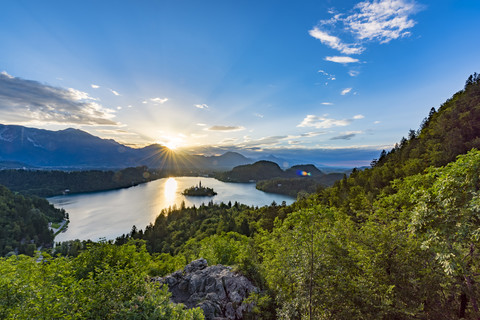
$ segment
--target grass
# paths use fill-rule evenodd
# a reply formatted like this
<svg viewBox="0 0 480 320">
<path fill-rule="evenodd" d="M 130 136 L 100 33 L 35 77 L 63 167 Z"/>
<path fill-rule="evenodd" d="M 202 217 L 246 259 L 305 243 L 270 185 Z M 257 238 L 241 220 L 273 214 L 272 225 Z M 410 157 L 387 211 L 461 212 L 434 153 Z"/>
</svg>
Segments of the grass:
<svg viewBox="0 0 480 320">
<path fill-rule="evenodd" d="M 58 229 L 60 227 L 60 223 L 55 223 L 54 221 L 51 225 L 52 228 L 54 229 Z"/>
</svg>

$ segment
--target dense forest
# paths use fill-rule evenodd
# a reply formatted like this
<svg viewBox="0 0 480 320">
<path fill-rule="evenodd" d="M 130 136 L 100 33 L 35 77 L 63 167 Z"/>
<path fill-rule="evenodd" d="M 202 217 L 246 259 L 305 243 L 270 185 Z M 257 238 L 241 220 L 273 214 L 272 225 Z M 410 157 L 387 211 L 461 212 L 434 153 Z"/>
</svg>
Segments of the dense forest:
<svg viewBox="0 0 480 320">
<path fill-rule="evenodd" d="M 48 197 L 63 194 L 66 190 L 70 193 L 90 192 L 128 187 L 149 181 L 165 177 L 167 173 L 151 170 L 144 166 L 128 168 L 117 171 L 106 171 L 96 170 L 82 171 L 36 170 L 0 170 L 0 184 L 5 186 L 12 190 L 28 195 L 34 195 L 44 197 Z"/>
<path fill-rule="evenodd" d="M 64 210 L 55 209 L 47 200 L 36 197 L 26 197 L 13 193 L 5 187 L 0 186 L 0 256 L 19 253 L 22 254 L 33 255 L 35 250 L 40 246 L 51 245 L 55 236 L 48 226 L 48 222 L 60 222 L 65 218 L 66 214 Z"/>
<path fill-rule="evenodd" d="M 326 186 L 315 179 L 311 179 L 303 177 L 297 178 L 277 178 L 266 180 L 258 181 L 256 184 L 256 188 L 261 191 L 280 194 L 284 194 L 296 198 L 300 194 L 311 193 L 315 193 L 320 189 Z"/>
<path fill-rule="evenodd" d="M 190 208 L 183 206 L 162 211 L 154 223 L 141 230 L 134 226 L 129 234 L 121 236 L 113 243 L 90 243 L 74 241 L 59 244 L 53 253 L 61 255 L 57 258 L 47 257 L 48 263 L 35 263 L 34 259 L 20 256 L 0 259 L 2 276 L 1 296 L 3 316 L 13 318 L 21 313 L 22 308 L 36 317 L 102 317 L 109 308 L 113 318 L 140 317 L 133 305 L 154 313 L 155 307 L 170 308 L 165 292 L 152 287 L 146 279 L 178 270 L 194 259 L 204 257 L 209 263 L 230 265 L 253 281 L 262 291 L 251 298 L 258 305 L 248 317 L 256 319 L 480 319 L 480 251 L 480 175 L 480 76 L 475 74 L 468 79 L 464 90 L 457 93 L 437 110 L 432 110 L 417 131 L 413 130 L 392 151 L 383 151 L 368 170 L 356 170 L 332 186 L 301 197 L 293 205 L 278 204 L 257 208 L 236 203 L 204 205 Z M 47 292 L 40 288 L 61 284 L 59 291 Z M 177 309 L 163 319 L 176 319 L 173 313 L 186 311 Z"/>
<path fill-rule="evenodd" d="M 468 78 L 464 89 L 456 93 L 436 110 L 432 108 L 429 114 L 422 122 L 418 130 L 409 130 L 407 138 L 403 138 L 390 152 L 382 151 L 379 158 L 372 161 L 371 168 L 363 170 L 354 170 L 350 176 L 335 184 L 333 188 L 326 189 L 315 198 L 324 204 L 340 208 L 351 215 L 356 215 L 356 211 L 370 211 L 374 200 L 381 192 L 392 193 L 393 189 L 392 181 L 423 172 L 426 168 L 443 166 L 455 160 L 458 155 L 464 154 L 473 148 L 480 149 L 480 76 L 476 73 Z"/>
<path fill-rule="evenodd" d="M 0 259 L 0 319 L 121 319 L 198 320 L 203 319 L 203 312 L 197 309 L 185 310 L 182 305 L 175 305 L 169 301 L 169 292 L 152 281 L 146 281 L 150 272 L 158 263 L 156 258 L 151 256 L 140 243 L 132 243 L 122 246 L 113 246 L 106 243 L 91 244 L 90 246 L 75 258 L 52 257 L 44 253 L 41 262 L 36 262 L 35 258 L 20 255 Z"/>
<path fill-rule="evenodd" d="M 457 93 L 436 111 L 432 110 L 418 131 L 410 130 L 408 139 L 404 139 L 390 152 L 382 152 L 379 159 L 372 162 L 372 168 L 362 171 L 356 170 L 330 188 L 324 189 L 287 207 L 274 205 L 258 209 L 226 205 L 175 209 L 160 215 L 154 225 L 149 226 L 143 231 L 132 230 L 130 237 L 145 239 L 150 252 L 159 252 L 172 261 L 188 261 L 198 255 L 209 257 L 211 261 L 236 265 L 260 286 L 271 300 L 263 299 L 263 315 L 270 314 L 272 318 L 389 319 L 479 318 L 480 293 L 478 272 L 480 221 L 478 214 L 480 207 L 480 151 L 474 149 L 480 139 L 480 77 L 476 74 L 467 81 L 464 90 Z"/>
</svg>

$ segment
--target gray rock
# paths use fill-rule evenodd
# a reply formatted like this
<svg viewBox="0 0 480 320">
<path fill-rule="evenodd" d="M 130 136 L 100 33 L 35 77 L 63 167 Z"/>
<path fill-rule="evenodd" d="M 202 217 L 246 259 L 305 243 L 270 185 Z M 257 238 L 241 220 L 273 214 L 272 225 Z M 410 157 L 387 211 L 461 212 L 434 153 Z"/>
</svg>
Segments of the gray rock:
<svg viewBox="0 0 480 320">
<path fill-rule="evenodd" d="M 201 307 L 207 320 L 213 320 L 217 319 L 230 320 L 241 320 L 246 312 L 250 312 L 254 305 L 243 301 L 253 292 L 258 292 L 258 290 L 245 276 L 232 272 L 231 268 L 223 265 L 208 266 L 207 261 L 202 258 L 191 262 L 183 271 L 177 271 L 165 277 L 156 279 L 159 283 L 168 285 L 170 293 L 172 293 L 171 300 L 176 303 L 181 303 L 185 304 L 187 308 Z"/>
</svg>

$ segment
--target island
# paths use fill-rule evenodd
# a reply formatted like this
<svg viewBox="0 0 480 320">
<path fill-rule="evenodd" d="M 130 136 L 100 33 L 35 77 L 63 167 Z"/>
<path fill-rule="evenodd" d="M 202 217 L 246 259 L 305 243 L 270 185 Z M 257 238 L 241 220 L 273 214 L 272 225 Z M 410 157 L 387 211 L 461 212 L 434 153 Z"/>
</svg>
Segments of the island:
<svg viewBox="0 0 480 320">
<path fill-rule="evenodd" d="M 201 180 L 197 186 L 193 186 L 183 191 L 182 194 L 188 196 L 209 196 L 209 197 L 217 195 L 217 193 L 211 188 L 206 187 L 202 186 L 201 182 Z"/>
</svg>

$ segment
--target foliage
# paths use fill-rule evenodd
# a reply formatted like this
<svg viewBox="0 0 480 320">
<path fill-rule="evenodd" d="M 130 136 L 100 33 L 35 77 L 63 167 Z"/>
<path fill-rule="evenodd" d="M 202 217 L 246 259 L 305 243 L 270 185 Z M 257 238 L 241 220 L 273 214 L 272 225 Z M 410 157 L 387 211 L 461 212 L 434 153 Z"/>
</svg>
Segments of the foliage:
<svg viewBox="0 0 480 320">
<path fill-rule="evenodd" d="M 186 242 L 179 255 L 185 257 L 187 261 L 191 261 L 201 257 L 206 259 L 209 265 L 213 265 L 218 264 L 234 266 L 237 270 L 241 272 L 258 286 L 262 287 L 264 285 L 263 280 L 259 272 L 259 261 L 256 248 L 252 238 L 233 232 L 217 234 L 205 238 L 199 241 L 195 237 Z"/>
<path fill-rule="evenodd" d="M 149 170 L 144 166 L 133 168 L 128 168 L 114 172 L 115 171 L 106 171 L 94 170 L 65 172 L 67 171 L 29 170 L 0 170 L 0 183 L 12 190 L 20 192 L 24 194 L 46 197 L 62 194 L 67 190 L 71 193 L 89 192 L 114 189 L 128 187 L 163 177 L 163 173 Z"/>
<path fill-rule="evenodd" d="M 199 184 L 199 185 L 188 188 L 183 191 L 182 194 L 188 196 L 208 196 L 210 197 L 216 195 L 218 194 L 213 190 L 213 188 L 206 187 L 201 185 L 201 180 Z"/>
<path fill-rule="evenodd" d="M 156 219 L 154 224 L 147 226 L 144 231 L 133 228 L 131 233 L 117 238 L 115 243 L 120 244 L 125 243 L 129 238 L 146 240 L 148 250 L 152 253 L 168 253 L 174 255 L 179 253 L 187 242 L 191 239 L 198 241 L 213 235 L 231 232 L 233 231 L 243 235 L 249 236 L 261 229 L 271 230 L 276 217 L 284 218 L 294 207 L 288 206 L 284 203 L 280 205 L 273 204 L 269 206 L 258 208 L 251 207 L 237 203 L 231 204 L 214 204 L 211 202 L 206 205 L 202 205 L 198 208 L 194 206 L 190 208 L 180 207 L 182 208 L 171 208 L 162 211 Z"/>
<path fill-rule="evenodd" d="M 0 257 L 10 253 L 22 253 L 32 255 L 38 246 L 45 246 L 52 243 L 54 236 L 48 226 L 48 222 L 53 221 L 58 222 L 65 218 L 65 211 L 56 209 L 45 200 L 35 197 L 26 197 L 13 193 L 5 187 L 0 186 Z"/>
<path fill-rule="evenodd" d="M 277 317 L 281 319 L 372 319 L 393 318 L 398 312 L 389 311 L 394 295 L 392 291 L 395 285 L 381 281 L 385 274 L 382 270 L 384 256 L 386 252 L 374 250 L 371 241 L 378 238 L 371 238 L 373 230 L 368 235 L 356 230 L 354 222 L 348 217 L 336 211 L 319 206 L 294 212 L 282 223 L 278 223 L 271 234 L 265 233 L 258 239 L 262 248 L 263 266 L 267 283 L 274 292 L 278 306 Z"/>
<path fill-rule="evenodd" d="M 350 215 L 354 216 L 359 220 L 364 218 L 360 215 L 368 214 L 377 196 L 383 192 L 392 192 L 390 182 L 397 179 L 424 172 L 430 166 L 440 167 L 454 161 L 457 155 L 466 153 L 473 148 L 480 148 L 480 78 L 476 73 L 467 80 L 465 89 L 456 93 L 440 107 L 437 112 L 433 107 L 429 115 L 425 118 L 417 131 L 411 129 L 408 134 L 408 139 L 404 138 L 390 152 L 382 151 L 378 160 L 372 161 L 372 168 L 361 170 L 354 170 L 351 175 L 336 183 L 333 188 L 329 188 L 320 192 L 316 198 L 324 204 L 339 208 Z"/>
<path fill-rule="evenodd" d="M 441 168 L 432 168 L 426 173 L 395 181 L 393 185 L 393 192 L 383 193 L 374 203 L 370 214 L 360 222 L 342 210 L 316 205 L 293 212 L 283 222 L 278 219 L 272 232 L 263 232 L 256 238 L 261 250 L 263 274 L 278 306 L 277 317 L 284 319 L 408 319 L 415 317 L 426 319 L 453 318 L 461 317 L 478 318 L 479 277 L 478 266 L 479 261 L 480 203 L 480 151 L 474 150 L 466 155 L 459 156 L 457 161 Z"/>
<path fill-rule="evenodd" d="M 99 243 L 82 252 L 77 258 L 73 259 L 44 255 L 40 264 L 33 258 L 22 256 L 14 256 L 0 259 L 0 271 L 2 275 L 0 279 L 0 318 L 9 319 L 125 319 L 204 319 L 200 309 L 184 310 L 182 305 L 175 305 L 169 302 L 169 294 L 166 288 L 159 288 L 155 282 L 148 280 L 148 266 L 154 262 L 143 246 L 138 244 L 132 244 L 117 246 L 105 243 Z"/>
<path fill-rule="evenodd" d="M 463 296 L 471 302 L 475 315 L 480 316 L 479 306 L 480 290 L 474 284 L 480 282 L 480 277 L 478 265 L 479 260 L 480 230 L 480 151 L 473 150 L 467 154 L 459 156 L 456 162 L 450 164 L 444 168 L 432 168 L 426 174 L 409 177 L 400 186 L 411 194 L 411 208 L 410 230 L 422 237 L 422 249 L 431 251 L 435 254 L 435 258 L 440 264 L 446 275 L 455 280 L 449 285 L 459 287 L 450 289 L 451 293 L 458 291 L 456 295 Z M 461 307 L 461 313 L 465 313 L 465 307 Z"/>
<path fill-rule="evenodd" d="M 262 191 L 280 194 L 284 194 L 292 197 L 296 197 L 299 192 L 314 193 L 323 186 L 317 181 L 313 179 L 303 178 L 278 178 L 267 180 L 263 180 L 256 183 L 256 188 Z"/>
<path fill-rule="evenodd" d="M 0 317 L 69 318 L 133 318 L 167 313 L 166 318 L 180 318 L 183 310 L 168 303 L 168 293 L 146 280 L 149 276 L 166 274 L 182 268 L 188 261 L 204 256 L 210 264 L 220 263 L 235 266 L 264 290 L 248 299 L 258 303 L 250 317 L 270 319 L 480 319 L 480 258 L 480 151 L 471 148 L 480 145 L 480 77 L 476 74 L 468 78 L 464 90 L 456 94 L 437 111 L 432 110 L 418 131 L 411 130 L 407 139 L 372 163 L 372 168 L 363 171 L 355 170 L 332 187 L 320 190 L 316 195 L 298 197 L 298 201 L 289 206 L 275 204 L 259 208 L 237 204 L 210 204 L 189 208 L 184 207 L 166 209 L 143 231 L 133 227 L 130 233 L 116 239 L 117 247 L 107 243 L 92 244 L 75 241 L 60 245 L 58 251 L 71 257 L 52 258 L 46 254 L 41 264 L 23 256 L 0 259 L 0 313 Z M 194 310 L 187 317 L 193 318 L 202 316 Z"/>
<path fill-rule="evenodd" d="M 229 172 L 219 173 L 214 176 L 221 181 L 234 182 L 248 182 L 268 179 L 285 176 L 285 172 L 275 163 L 270 161 L 261 160 L 254 163 L 253 164 L 241 165 L 234 168 Z"/>
<path fill-rule="evenodd" d="M 256 188 L 262 191 L 287 195 L 295 198 L 301 192 L 311 193 L 315 192 L 320 188 L 326 186 L 331 186 L 336 181 L 342 178 L 343 174 L 335 173 L 325 174 L 313 165 L 296 165 L 284 171 L 275 162 L 265 161 L 259 161 L 253 164 L 237 166 L 228 172 L 218 173 L 214 176 L 220 180 L 230 182 L 249 182 L 256 181 Z"/>
</svg>

